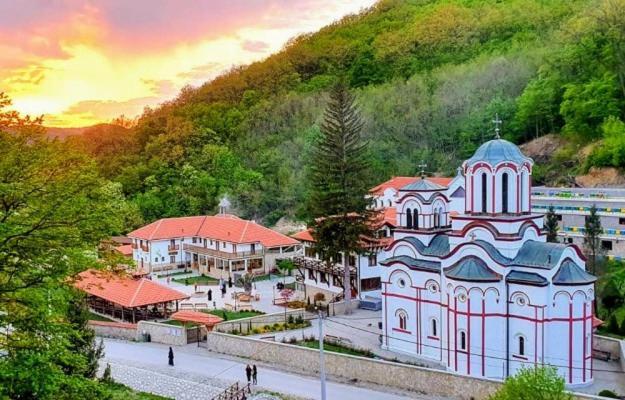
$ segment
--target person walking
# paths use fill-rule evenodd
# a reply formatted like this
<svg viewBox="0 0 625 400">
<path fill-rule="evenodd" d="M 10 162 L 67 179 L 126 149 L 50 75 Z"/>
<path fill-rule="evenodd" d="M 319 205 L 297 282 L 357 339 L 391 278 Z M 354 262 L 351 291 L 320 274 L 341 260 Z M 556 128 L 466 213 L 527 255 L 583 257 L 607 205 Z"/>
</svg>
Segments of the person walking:
<svg viewBox="0 0 625 400">
<path fill-rule="evenodd" d="M 228 287 L 231 288 L 232 288 L 233 284 L 232 278 L 230 275 L 228 278 Z"/>
<path fill-rule="evenodd" d="M 174 366 L 174 354 L 172 348 L 173 347 L 169 347 L 169 351 L 168 358 L 169 364 L 170 366 Z"/>
<path fill-rule="evenodd" d="M 209 302 L 212 301 L 212 289 L 208 289 L 207 295 L 207 299 Z"/>
<path fill-rule="evenodd" d="M 250 384 L 251 381 L 252 369 L 248 363 L 245 370 L 248 384 Z"/>
<path fill-rule="evenodd" d="M 255 364 L 253 364 L 252 370 L 252 374 L 253 384 L 256 385 L 257 383 L 257 368 Z"/>
<path fill-rule="evenodd" d="M 168 275 L 167 280 L 167 285 L 170 285 L 171 279 Z"/>
</svg>

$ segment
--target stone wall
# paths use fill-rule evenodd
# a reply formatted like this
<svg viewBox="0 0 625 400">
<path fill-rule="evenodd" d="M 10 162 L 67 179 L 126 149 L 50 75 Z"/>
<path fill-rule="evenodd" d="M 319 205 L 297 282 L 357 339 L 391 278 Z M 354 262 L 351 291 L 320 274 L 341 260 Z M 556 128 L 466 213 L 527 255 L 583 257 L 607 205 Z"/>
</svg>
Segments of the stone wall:
<svg viewBox="0 0 625 400">
<path fill-rule="evenodd" d="M 246 333 L 255 328 L 259 328 L 267 325 L 271 325 L 275 323 L 283 323 L 285 320 L 285 315 L 284 311 L 279 313 L 267 314 L 230 321 L 225 321 L 215 325 L 213 331 L 225 333 L 229 333 L 235 330 L 239 332 Z M 286 313 L 286 318 L 292 315 L 294 319 L 300 316 L 305 319 L 308 315 L 304 308 L 289 310 Z"/>
<path fill-rule="evenodd" d="M 326 352 L 325 357 L 326 375 L 343 380 L 365 382 L 376 385 L 388 386 L 425 395 L 448 397 L 459 399 L 485 399 L 499 388 L 502 383 L 494 380 L 473 378 L 449 372 L 347 355 Z M 291 345 L 214 332 L 208 335 L 207 348 L 212 351 L 255 360 L 282 367 L 290 371 L 296 371 L 308 374 L 318 374 L 319 355 L 317 350 Z M 575 394 L 575 399 L 599 399 L 599 397 L 580 394 Z"/>
<path fill-rule="evenodd" d="M 598 335 L 594 335 L 593 340 L 593 348 L 601 351 L 610 352 L 612 359 L 618 359 L 620 362 L 621 370 L 625 372 L 625 341 L 613 338 Z"/>
<path fill-rule="evenodd" d="M 92 320 L 87 323 L 92 328 L 93 328 L 97 336 L 127 340 L 135 340 L 137 332 L 137 325 L 135 324 L 116 322 L 98 321 Z"/>
<path fill-rule="evenodd" d="M 144 341 L 145 334 L 149 334 L 152 342 L 161 343 L 169 345 L 186 345 L 187 343 L 186 329 L 184 327 L 155 322 L 145 321 L 141 321 L 137 324 L 136 335 L 136 340 L 140 341 Z"/>
</svg>

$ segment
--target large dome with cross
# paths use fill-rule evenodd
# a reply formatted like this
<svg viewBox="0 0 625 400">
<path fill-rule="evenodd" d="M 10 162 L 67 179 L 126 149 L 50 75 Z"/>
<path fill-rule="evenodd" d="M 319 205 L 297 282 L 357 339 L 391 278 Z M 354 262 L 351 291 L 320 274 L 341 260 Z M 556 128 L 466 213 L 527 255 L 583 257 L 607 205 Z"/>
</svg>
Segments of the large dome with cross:
<svg viewBox="0 0 625 400">
<path fill-rule="evenodd" d="M 471 158 L 466 161 L 466 166 L 470 166 L 480 162 L 484 162 L 492 166 L 495 166 L 502 162 L 510 162 L 521 165 L 526 162 L 533 163 L 532 159 L 524 155 L 516 145 L 504 139 L 493 139 L 481 145 Z"/>
</svg>

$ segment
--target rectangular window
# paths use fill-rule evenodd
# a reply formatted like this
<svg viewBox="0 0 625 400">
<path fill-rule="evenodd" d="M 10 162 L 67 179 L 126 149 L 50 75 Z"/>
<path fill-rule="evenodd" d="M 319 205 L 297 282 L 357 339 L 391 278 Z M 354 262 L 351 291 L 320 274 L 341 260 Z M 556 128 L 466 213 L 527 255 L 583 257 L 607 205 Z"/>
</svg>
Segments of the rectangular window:
<svg viewBox="0 0 625 400">
<path fill-rule="evenodd" d="M 175 264 L 176 260 L 176 257 L 174 256 L 170 256 L 170 263 Z"/>
<path fill-rule="evenodd" d="M 361 279 L 361 289 L 364 293 L 365 291 L 380 290 L 381 288 L 381 279 L 378 277 L 374 278 Z"/>
<path fill-rule="evenodd" d="M 625 218 L 621 217 L 619 219 L 619 224 L 621 225 L 625 225 Z"/>
<path fill-rule="evenodd" d="M 562 221 L 562 215 L 560 214 L 556 214 L 556 217 L 558 221 Z"/>
<path fill-rule="evenodd" d="M 153 261 L 158 262 L 158 257 L 155 257 L 155 260 Z"/>
<path fill-rule="evenodd" d="M 195 237 L 192 238 L 192 243 L 196 244 L 195 243 L 197 242 L 197 238 Z"/>
<path fill-rule="evenodd" d="M 308 269 L 308 278 L 311 280 L 315 280 L 314 271 L 312 269 Z"/>
<path fill-rule="evenodd" d="M 326 274 L 324 272 L 320 272 L 320 281 L 323 283 L 328 283 L 327 281 Z"/>
<path fill-rule="evenodd" d="M 601 243 L 601 248 L 604 250 L 610 251 L 613 249 L 613 245 L 612 241 L 608 240 L 602 240 Z"/>
<path fill-rule="evenodd" d="M 573 243 L 573 238 L 569 237 L 568 236 L 567 241 L 570 245 L 571 244 Z"/>
<path fill-rule="evenodd" d="M 163 257 L 165 256 L 161 257 L 161 261 L 164 262 L 165 261 L 165 257 Z"/>
<path fill-rule="evenodd" d="M 368 256 L 368 265 L 371 266 L 376 266 L 377 264 L 377 256 L 376 254 L 372 254 Z"/>
</svg>

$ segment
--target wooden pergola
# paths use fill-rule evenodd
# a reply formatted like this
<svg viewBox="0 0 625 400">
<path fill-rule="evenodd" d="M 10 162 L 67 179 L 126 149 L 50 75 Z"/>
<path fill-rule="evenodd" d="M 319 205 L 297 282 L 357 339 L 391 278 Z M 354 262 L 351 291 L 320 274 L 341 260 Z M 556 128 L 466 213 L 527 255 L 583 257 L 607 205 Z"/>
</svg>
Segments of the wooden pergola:
<svg viewBox="0 0 625 400">
<path fill-rule="evenodd" d="M 77 288 L 87 293 L 87 300 L 90 307 L 96 311 L 105 314 L 134 323 L 139 320 L 167 318 L 170 312 L 178 311 L 178 300 L 188 299 L 189 296 L 181 292 L 174 290 L 148 279 L 121 276 L 94 270 L 87 270 L 78 275 L 74 284 Z"/>
</svg>

